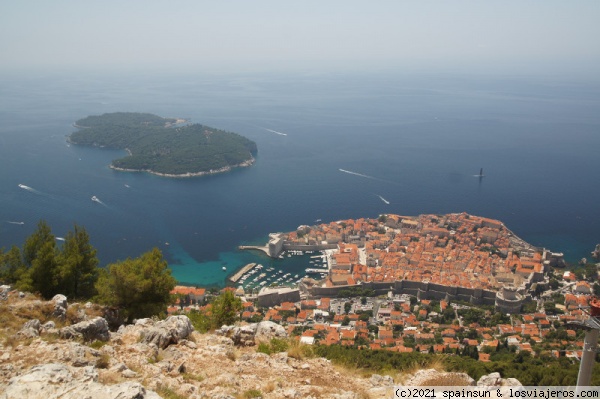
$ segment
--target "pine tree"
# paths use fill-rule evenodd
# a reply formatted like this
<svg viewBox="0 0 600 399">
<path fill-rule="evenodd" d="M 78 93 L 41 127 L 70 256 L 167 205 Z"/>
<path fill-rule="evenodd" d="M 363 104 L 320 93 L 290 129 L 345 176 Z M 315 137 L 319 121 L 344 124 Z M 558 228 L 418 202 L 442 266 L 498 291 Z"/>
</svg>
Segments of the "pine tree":
<svg viewBox="0 0 600 399">
<path fill-rule="evenodd" d="M 38 228 L 32 235 L 27 238 L 23 248 L 23 260 L 27 270 L 20 276 L 19 280 L 16 284 L 17 288 L 34 292 L 38 292 L 45 298 L 49 299 L 57 293 L 58 280 L 57 271 L 58 264 L 56 259 L 57 253 L 55 238 L 46 222 L 42 220 L 38 224 Z"/>
<path fill-rule="evenodd" d="M 165 313 L 166 308 L 171 301 L 170 292 L 174 287 L 176 282 L 172 276 L 167 264 L 163 259 L 161 251 L 155 248 L 137 258 L 115 263 L 108 266 L 107 270 L 101 271 L 96 286 L 98 293 L 98 301 L 105 304 L 118 307 L 125 319 L 129 322 L 136 318 L 148 317 Z"/>
<path fill-rule="evenodd" d="M 85 228 L 79 227 L 75 224 L 73 232 L 69 232 L 65 238 L 60 255 L 59 285 L 63 294 L 69 297 L 85 299 L 91 298 L 96 292 L 94 284 L 98 278 L 99 271 L 98 266 L 98 259 L 96 256 L 96 249 L 90 244 L 88 235 Z"/>
<path fill-rule="evenodd" d="M 14 284 L 19 281 L 22 274 L 26 272 L 25 264 L 23 262 L 21 251 L 17 246 L 13 246 L 8 252 L 2 252 L 0 249 L 0 281 L 5 284 Z"/>
<path fill-rule="evenodd" d="M 216 298 L 212 304 L 211 310 L 212 316 L 212 324 L 214 328 L 219 328 L 224 325 L 230 325 L 239 319 L 239 316 L 242 309 L 242 303 L 240 299 L 236 297 L 230 290 L 226 290 Z"/>
</svg>

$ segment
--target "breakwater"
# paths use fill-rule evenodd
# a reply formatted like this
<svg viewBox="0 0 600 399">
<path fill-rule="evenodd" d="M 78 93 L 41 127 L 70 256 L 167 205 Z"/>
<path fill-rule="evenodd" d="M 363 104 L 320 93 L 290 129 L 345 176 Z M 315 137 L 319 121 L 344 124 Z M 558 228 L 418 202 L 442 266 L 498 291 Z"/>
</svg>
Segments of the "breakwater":
<svg viewBox="0 0 600 399">
<path fill-rule="evenodd" d="M 233 275 L 227 279 L 231 282 L 235 283 L 247 272 L 254 268 L 258 264 L 256 263 L 249 263 L 243 267 Z"/>
<path fill-rule="evenodd" d="M 239 246 L 238 249 L 243 250 L 255 250 L 263 252 L 268 255 L 271 256 L 269 252 L 269 248 L 266 246 L 254 246 L 251 245 L 247 246 Z"/>
</svg>

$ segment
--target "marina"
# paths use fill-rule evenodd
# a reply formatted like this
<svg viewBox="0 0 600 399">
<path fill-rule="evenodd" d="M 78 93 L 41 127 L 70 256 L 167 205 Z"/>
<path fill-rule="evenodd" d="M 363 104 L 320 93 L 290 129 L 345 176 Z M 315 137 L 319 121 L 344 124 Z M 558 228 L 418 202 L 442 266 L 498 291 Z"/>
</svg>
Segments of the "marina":
<svg viewBox="0 0 600 399">
<path fill-rule="evenodd" d="M 257 263 L 251 263 L 247 264 L 227 279 L 230 283 L 234 283 L 238 287 L 248 291 L 259 290 L 264 287 L 285 286 L 294 286 L 310 274 L 315 278 L 323 278 L 328 274 L 327 259 L 327 255 L 323 253 L 316 254 L 312 251 L 289 250 L 282 253 L 285 258 L 297 259 L 295 268 L 291 269 L 285 268 L 281 270 L 281 265 L 279 260 L 271 260 L 267 267 Z"/>
</svg>

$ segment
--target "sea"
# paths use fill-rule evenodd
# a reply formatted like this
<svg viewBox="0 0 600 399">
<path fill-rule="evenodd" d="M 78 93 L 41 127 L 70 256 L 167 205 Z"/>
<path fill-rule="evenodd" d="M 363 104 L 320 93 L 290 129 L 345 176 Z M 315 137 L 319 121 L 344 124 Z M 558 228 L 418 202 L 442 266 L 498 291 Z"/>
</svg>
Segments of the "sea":
<svg viewBox="0 0 600 399">
<path fill-rule="evenodd" d="M 69 71 L 10 74 L 0 76 L 0 248 L 22 245 L 41 219 L 47 221 L 56 237 L 64 237 L 75 224 L 86 228 L 103 266 L 159 248 L 179 283 L 205 287 L 226 285 L 226 277 L 251 261 L 295 275 L 310 267 L 308 255 L 270 259 L 258 252 L 237 250 L 240 245 L 265 244 L 269 233 L 291 231 L 300 226 L 391 213 L 403 215 L 464 212 L 501 220 L 510 230 L 531 244 L 564 253 L 570 263 L 588 257 L 600 238 L 600 84 L 575 77 L 494 76 L 441 73 L 297 73 L 283 74 L 129 73 Z M 74 131 L 73 122 L 86 116 L 120 111 L 148 112 L 167 117 L 179 117 L 246 136 L 259 145 L 255 165 L 218 175 L 179 179 L 110 170 L 110 160 L 125 156 L 125 151 L 68 145 L 65 137 Z"/>
</svg>

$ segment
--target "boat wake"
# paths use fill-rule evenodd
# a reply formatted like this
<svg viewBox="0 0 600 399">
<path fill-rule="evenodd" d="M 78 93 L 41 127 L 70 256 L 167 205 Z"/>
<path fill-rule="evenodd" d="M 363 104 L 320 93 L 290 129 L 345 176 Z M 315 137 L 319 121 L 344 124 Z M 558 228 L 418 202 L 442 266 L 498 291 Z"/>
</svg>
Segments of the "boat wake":
<svg viewBox="0 0 600 399">
<path fill-rule="evenodd" d="M 341 172 L 353 175 L 370 179 L 376 179 L 376 178 L 371 176 L 355 172 L 346 170 L 340 168 L 339 171 L 341 171 Z"/>
<path fill-rule="evenodd" d="M 25 223 L 26 222 L 11 221 L 7 221 L 7 223 L 17 225 L 24 225 Z"/>
<path fill-rule="evenodd" d="M 40 195 L 47 195 L 29 186 L 22 184 L 18 184 L 18 187 L 27 191 Z"/>
<path fill-rule="evenodd" d="M 384 203 L 389 205 L 390 203 L 389 201 L 384 198 L 380 195 L 377 195 Z"/>
<path fill-rule="evenodd" d="M 107 207 L 107 205 L 101 201 L 98 197 L 94 196 L 93 197 L 92 195 L 91 200 L 100 204 L 106 207 Z"/>
<path fill-rule="evenodd" d="M 18 184 L 18 187 L 32 192 L 36 192 L 36 190 L 30 187 L 23 184 Z"/>
<path fill-rule="evenodd" d="M 287 133 L 280 132 L 275 130 L 264 128 L 265 130 L 279 135 L 286 136 L 287 136 Z"/>
</svg>

